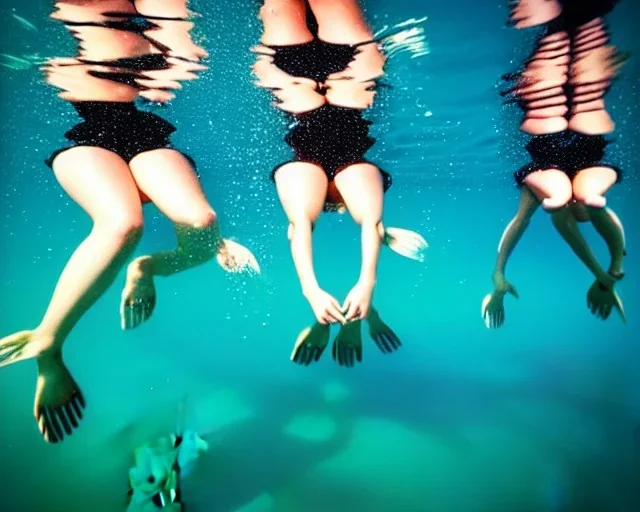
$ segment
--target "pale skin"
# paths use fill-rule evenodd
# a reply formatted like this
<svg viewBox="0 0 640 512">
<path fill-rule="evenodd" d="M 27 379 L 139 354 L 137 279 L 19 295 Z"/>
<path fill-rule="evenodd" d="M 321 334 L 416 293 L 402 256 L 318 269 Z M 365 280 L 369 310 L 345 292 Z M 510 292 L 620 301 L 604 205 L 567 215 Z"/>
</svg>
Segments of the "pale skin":
<svg viewBox="0 0 640 512">
<path fill-rule="evenodd" d="M 312 232 L 314 224 L 323 210 L 329 185 L 327 177 L 322 169 L 311 163 L 295 162 L 282 166 L 275 175 L 277 191 L 289 222 L 288 232 L 293 258 L 303 293 L 310 305 L 318 322 L 322 324 L 341 323 L 367 318 L 375 283 L 379 253 L 384 235 L 382 223 L 383 197 L 383 182 L 379 169 L 372 164 L 364 163 L 352 165 L 341 171 L 335 178 L 334 183 L 353 219 L 361 226 L 362 262 L 359 279 L 342 304 L 320 287 L 314 271 L 312 251 Z M 368 85 L 358 80 L 345 80 L 342 74 L 330 78 L 324 85 L 329 90 L 325 96 L 316 92 L 317 84 L 310 80 L 290 77 L 270 64 L 268 57 L 262 57 L 254 67 L 261 84 L 270 87 L 277 86 L 278 107 L 296 113 L 312 110 L 327 103 L 353 108 L 364 109 L 371 105 L 373 97 Z M 319 23 L 319 38 L 331 43 L 354 44 L 370 40 L 372 35 L 355 0 L 340 0 L 328 1 L 310 0 L 310 5 Z M 266 45 L 292 45 L 309 41 L 314 38 L 306 27 L 304 1 L 266 0 L 261 10 L 261 18 L 264 24 L 262 43 Z M 369 75 L 374 76 L 380 71 L 369 65 Z M 383 60 L 378 51 L 378 65 Z"/>
<path fill-rule="evenodd" d="M 38 326 L 31 330 L 19 332 L 0 340 L 0 367 L 36 357 L 38 369 L 34 413 L 44 439 L 49 442 L 60 442 L 78 426 L 85 403 L 81 391 L 63 361 L 63 345 L 74 326 L 112 283 L 135 249 L 143 231 L 142 197 L 145 197 L 174 223 L 178 239 L 178 247 L 171 251 L 137 258 L 129 265 L 121 310 L 123 328 L 133 328 L 148 319 L 155 303 L 154 277 L 171 275 L 216 258 L 224 269 L 231 272 L 258 269 L 255 259 L 247 249 L 221 237 L 215 211 L 208 202 L 189 161 L 175 149 L 159 149 L 140 153 L 128 163 L 115 153 L 99 147 L 79 146 L 62 151 L 53 161 L 53 171 L 61 187 L 89 216 L 93 223 L 92 230 L 72 255 L 59 278 L 48 307 Z M 88 75 L 86 66 L 60 67 L 58 60 L 46 69 L 49 84 L 65 89 L 61 95 L 68 101 L 102 101 L 131 102 L 139 95 L 137 88 Z M 116 39 L 115 43 L 121 50 L 123 42 L 114 30 L 100 35 L 99 45 L 105 45 L 107 33 Z M 125 9 L 129 2 L 112 0 L 108 5 L 111 10 Z M 87 55 L 93 51 L 90 36 L 82 41 Z M 140 55 L 140 40 L 128 38 L 128 42 L 135 46 L 134 54 Z M 82 2 L 89 11 L 74 11 L 89 15 L 95 3 Z M 125 51 L 120 57 L 131 56 L 131 52 Z"/>
<path fill-rule="evenodd" d="M 609 167 L 591 167 L 580 170 L 571 181 L 561 169 L 543 169 L 525 177 L 518 213 L 507 227 L 500 243 L 494 277 L 494 292 L 484 298 L 482 311 L 487 327 L 500 327 L 504 321 L 503 297 L 508 292 L 517 297 L 516 289 L 504 278 L 506 262 L 528 225 L 539 204 L 551 214 L 554 226 L 579 258 L 595 277 L 596 281 L 588 292 L 587 303 L 592 312 L 602 318 L 607 318 L 613 308 L 617 308 L 625 320 L 622 304 L 614 290 L 614 284 L 625 275 L 622 268 L 625 251 L 624 228 L 615 213 L 606 207 L 606 192 L 617 182 L 617 173 Z M 602 91 L 623 64 L 614 47 L 604 46 L 603 21 L 599 18 L 581 26 L 571 43 L 575 57 L 573 61 L 568 58 L 569 40 L 564 32 L 542 38 L 533 59 L 528 65 L 523 81 L 513 91 L 530 101 L 522 130 L 537 135 L 568 129 L 590 135 L 603 135 L 613 131 L 614 125 L 604 107 Z M 610 267 L 605 271 L 599 264 L 578 228 L 578 222 L 589 221 L 606 242 L 610 255 Z M 537 100 L 532 95 L 546 88 L 545 98 L 557 91 L 553 104 L 568 102 L 561 89 L 554 89 L 568 80 L 574 89 L 573 104 L 548 108 L 531 100 Z M 538 60 L 541 54 L 546 58 Z"/>
</svg>

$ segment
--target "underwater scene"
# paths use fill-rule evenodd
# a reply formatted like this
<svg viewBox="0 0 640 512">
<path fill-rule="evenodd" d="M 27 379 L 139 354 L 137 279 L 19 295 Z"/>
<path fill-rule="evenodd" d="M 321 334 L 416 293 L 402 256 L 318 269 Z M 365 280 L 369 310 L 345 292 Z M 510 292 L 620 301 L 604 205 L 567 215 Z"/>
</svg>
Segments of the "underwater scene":
<svg viewBox="0 0 640 512">
<path fill-rule="evenodd" d="M 0 274 L 0 511 L 17 512 L 634 512 L 640 509 L 640 161 L 640 4 L 635 0 L 213 0 L 63 0 L 44 2 L 2 0 L 0 42 L 1 179 Z"/>
</svg>

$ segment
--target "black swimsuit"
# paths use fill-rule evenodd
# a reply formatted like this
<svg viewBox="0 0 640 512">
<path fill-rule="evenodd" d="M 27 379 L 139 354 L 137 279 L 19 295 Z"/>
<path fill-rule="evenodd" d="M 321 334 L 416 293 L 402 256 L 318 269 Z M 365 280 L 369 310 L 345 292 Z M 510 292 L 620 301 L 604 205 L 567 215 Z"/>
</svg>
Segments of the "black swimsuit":
<svg viewBox="0 0 640 512">
<path fill-rule="evenodd" d="M 618 182 L 622 177 L 622 172 L 618 167 L 604 162 L 605 148 L 610 142 L 601 135 L 587 135 L 567 130 L 557 133 L 534 136 L 525 147 L 532 158 L 532 162 L 524 166 L 514 173 L 514 177 L 518 186 L 522 186 L 526 177 L 533 172 L 550 169 L 561 169 L 572 181 L 581 170 L 592 167 L 607 167 L 613 169 L 618 174 Z"/>
<path fill-rule="evenodd" d="M 57 156 L 68 149 L 79 146 L 99 147 L 114 152 L 128 163 L 138 154 L 158 149 L 167 148 L 172 149 L 170 137 L 175 130 L 174 126 L 164 119 L 150 112 L 139 110 L 133 102 L 88 101 L 71 102 L 82 121 L 64 134 L 72 144 L 53 153 L 45 162 L 50 168 Z M 141 90 L 148 89 L 139 85 L 136 80 L 142 77 L 141 72 L 168 69 L 170 66 L 165 57 L 166 47 L 145 36 L 161 53 L 153 53 L 132 57 L 101 61 L 78 59 L 81 64 L 97 65 L 115 68 L 114 71 L 105 71 L 89 70 L 90 75 L 135 87 Z M 139 15 L 111 13 L 115 16 L 128 17 L 124 21 L 90 22 L 64 22 L 72 26 L 97 26 L 134 33 L 142 35 L 154 26 L 148 18 Z M 195 163 L 191 157 L 184 155 L 195 169 Z"/>
<path fill-rule="evenodd" d="M 620 168 L 604 161 L 606 146 L 611 142 L 602 135 L 589 135 L 568 130 L 561 132 L 532 136 L 525 148 L 533 160 L 515 172 L 514 177 L 518 186 L 522 186 L 526 177 L 532 173 L 553 168 L 563 171 L 571 181 L 581 170 L 592 167 L 606 167 L 616 171 L 618 183 L 622 178 L 622 172 Z M 580 26 L 609 13 L 619 0 L 561 0 L 563 9 L 562 15 L 548 24 L 548 34 L 563 31 L 574 33 Z M 574 105 L 581 103 L 574 98 L 573 87 L 569 84 L 565 84 L 563 93 L 544 96 L 537 96 L 533 99 L 527 100 L 512 96 L 507 102 L 515 102 L 526 112 L 530 103 L 545 99 L 550 100 L 556 96 L 559 100 L 555 103 L 547 103 L 547 107 L 566 104 L 563 95 Z M 544 58 L 535 56 L 538 51 L 555 49 L 562 45 L 562 40 L 545 43 L 539 43 L 532 57 L 526 61 L 525 66 L 534 60 Z M 601 36 L 596 36 L 591 42 L 588 37 L 580 46 L 577 51 L 582 52 L 592 49 L 592 44 L 602 45 Z M 503 79 L 510 81 L 520 80 L 520 72 L 504 75 Z M 510 95 L 520 86 L 516 86 L 501 93 L 504 97 Z M 603 85 L 601 92 L 602 97 L 608 91 L 609 85 Z M 589 103 L 594 98 L 588 98 Z M 543 88 L 538 93 L 544 92 Z"/>
<path fill-rule="evenodd" d="M 160 117 L 150 112 L 138 110 L 133 102 L 82 101 L 72 103 L 76 111 L 83 121 L 75 126 L 65 134 L 65 138 L 72 142 L 72 145 L 56 151 L 45 162 L 51 167 L 56 156 L 66 150 L 78 146 L 90 146 L 103 148 L 117 154 L 128 163 L 138 154 L 160 148 L 171 148 L 170 135 L 176 130 L 172 124 Z"/>
<path fill-rule="evenodd" d="M 363 110 L 327 104 L 314 110 L 290 116 L 292 121 L 284 141 L 293 149 L 294 158 L 277 166 L 271 173 L 272 180 L 280 168 L 292 162 L 306 162 L 315 164 L 322 168 L 331 183 L 339 172 L 352 165 L 360 163 L 370 163 L 365 157 L 366 152 L 374 145 L 375 139 L 370 136 L 369 129 L 371 121 L 364 119 Z M 291 76 L 310 79 L 318 84 L 317 91 L 321 94 L 326 94 L 324 84 L 330 75 L 345 70 L 353 60 L 361 46 L 368 44 L 376 44 L 375 40 L 352 45 L 329 43 L 316 38 L 308 42 L 294 45 L 264 45 L 276 52 L 272 56 L 274 65 Z M 383 178 L 385 191 L 392 185 L 390 173 L 380 170 Z"/>
</svg>

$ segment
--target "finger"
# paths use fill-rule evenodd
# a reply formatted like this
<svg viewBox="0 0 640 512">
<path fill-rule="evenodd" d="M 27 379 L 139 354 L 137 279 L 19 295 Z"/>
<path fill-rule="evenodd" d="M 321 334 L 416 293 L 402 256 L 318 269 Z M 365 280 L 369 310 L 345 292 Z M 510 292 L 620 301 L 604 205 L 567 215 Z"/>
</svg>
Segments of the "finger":
<svg viewBox="0 0 640 512">
<path fill-rule="evenodd" d="M 350 347 L 347 351 L 348 366 L 351 367 L 355 366 L 354 365 L 355 357 L 355 352 L 353 347 Z"/>
<path fill-rule="evenodd" d="M 310 352 L 309 347 L 306 345 L 301 348 L 298 359 L 300 364 L 303 366 L 308 366 L 308 362 L 309 352 Z"/>
<path fill-rule="evenodd" d="M 617 293 L 614 292 L 614 306 L 615 308 L 618 312 L 622 320 L 625 325 L 627 323 L 626 312 L 625 314 L 624 306 L 621 299 L 620 298 Z"/>
<path fill-rule="evenodd" d="M 64 406 L 61 406 L 53 410 L 53 414 L 55 414 L 67 436 L 72 435 L 73 431 L 71 427 L 70 423 L 67 418 L 66 413 Z"/>
<path fill-rule="evenodd" d="M 380 337 L 381 336 L 378 336 L 373 338 L 374 342 L 378 348 L 381 352 L 384 352 L 384 348 L 381 342 Z"/>
<path fill-rule="evenodd" d="M 337 361 L 338 363 L 338 341 L 336 340 L 334 340 L 332 347 L 332 357 L 336 363 Z"/>
<path fill-rule="evenodd" d="M 341 308 L 341 310 L 343 313 L 347 313 L 350 309 L 351 307 L 352 301 L 350 296 L 346 296 L 348 297 L 345 299 L 344 303 Z"/>
<path fill-rule="evenodd" d="M 44 411 L 42 411 L 38 421 L 39 429 L 46 443 L 54 443 L 56 442 L 52 436 L 53 429 L 52 428 Z"/>
<path fill-rule="evenodd" d="M 80 389 L 76 387 L 75 391 L 74 389 L 73 395 L 74 399 L 78 401 L 79 404 L 82 408 L 86 408 L 86 404 L 85 399 Z"/>
<path fill-rule="evenodd" d="M 350 308 L 349 309 L 345 315 L 347 322 L 351 321 L 359 316 L 360 305 L 355 301 L 350 304 Z"/>
<path fill-rule="evenodd" d="M 356 360 L 359 362 L 363 361 L 362 360 L 362 344 L 358 344 L 355 348 L 355 352 Z"/>
<path fill-rule="evenodd" d="M 352 350 L 348 343 L 344 343 L 343 354 L 343 360 L 344 366 L 348 368 L 352 366 L 351 361 L 351 354 Z"/>
<path fill-rule="evenodd" d="M 56 443 L 63 440 L 63 432 L 51 408 L 47 407 L 45 409 L 45 413 L 47 420 L 48 425 L 50 428 L 49 432 L 49 437 L 53 443 Z"/>
<path fill-rule="evenodd" d="M 72 427 L 74 428 L 78 428 L 79 424 L 79 423 L 70 400 L 65 406 L 64 405 L 66 415 L 68 417 Z"/>
<path fill-rule="evenodd" d="M 395 342 L 389 334 L 390 333 L 386 333 L 382 335 L 385 341 L 387 346 L 389 349 L 389 353 L 391 353 L 396 350 L 397 350 L 398 347 Z"/>
<path fill-rule="evenodd" d="M 400 339 L 399 338 L 395 333 L 395 332 L 389 329 L 386 333 L 385 332 L 387 338 L 392 344 L 395 349 L 399 348 L 402 344 Z"/>
<path fill-rule="evenodd" d="M 318 349 L 314 347 L 313 348 L 309 348 L 306 350 L 305 357 L 305 366 L 308 366 L 315 361 L 317 361 L 316 357 L 316 353 Z"/>
<path fill-rule="evenodd" d="M 335 321 L 340 323 L 343 325 L 347 323 L 345 317 L 341 311 L 339 305 L 334 299 L 326 310 L 327 314 L 331 315 L 331 317 L 335 319 Z"/>
<path fill-rule="evenodd" d="M 341 366 L 345 367 L 348 366 L 348 348 L 347 344 L 341 341 L 339 349 L 339 355 Z"/>
<path fill-rule="evenodd" d="M 299 359 L 299 355 L 302 348 L 301 346 L 295 346 L 292 351 L 290 355 L 290 360 L 294 362 L 294 363 L 298 363 Z"/>
<path fill-rule="evenodd" d="M 383 353 L 387 354 L 391 352 L 391 350 L 387 342 L 387 341 L 383 335 L 379 335 L 378 340 L 378 344 L 380 348 Z"/>
<path fill-rule="evenodd" d="M 327 325 L 333 322 L 332 321 L 332 320 L 330 316 L 329 316 L 325 313 L 321 314 L 323 315 L 316 316 L 316 318 L 317 322 L 321 325 Z"/>
<path fill-rule="evenodd" d="M 83 419 L 83 410 L 84 406 L 80 403 L 80 400 L 76 397 L 70 401 L 74 412 L 79 421 L 80 420 Z"/>
</svg>

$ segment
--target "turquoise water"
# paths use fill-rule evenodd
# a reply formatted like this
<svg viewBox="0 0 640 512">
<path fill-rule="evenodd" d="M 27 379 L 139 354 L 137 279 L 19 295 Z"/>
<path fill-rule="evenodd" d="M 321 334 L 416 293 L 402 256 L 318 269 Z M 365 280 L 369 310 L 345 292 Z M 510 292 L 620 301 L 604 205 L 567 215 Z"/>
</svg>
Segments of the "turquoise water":
<svg viewBox="0 0 640 512">
<path fill-rule="evenodd" d="M 615 44 L 633 55 L 607 99 L 617 125 L 615 153 L 626 173 L 624 182 L 609 193 L 609 203 L 625 223 L 627 242 L 626 279 L 618 286 L 629 318 L 626 326 L 614 315 L 604 323 L 588 313 L 585 296 L 592 279 L 555 232 L 547 216 L 539 212 L 510 262 L 508 275 L 521 294 L 520 300 L 507 299 L 507 322 L 501 330 L 487 331 L 480 316 L 480 300 L 489 292 L 497 242 L 518 204 L 510 173 L 526 160 L 517 131 L 519 112 L 502 109 L 496 81 L 529 51 L 532 35 L 504 28 L 507 8 L 478 2 L 365 1 L 374 28 L 426 15 L 430 55 L 415 60 L 401 54 L 391 62 L 383 107 L 374 111 L 380 139 L 370 156 L 394 175 L 394 185 L 387 196 L 385 222 L 423 233 L 430 245 L 424 266 L 384 252 L 374 302 L 404 343 L 400 352 L 384 357 L 371 342 L 365 345 L 363 364 L 351 370 L 337 367 L 327 352 L 319 365 L 301 369 L 288 360 L 296 334 L 313 320 L 299 290 L 286 241 L 286 222 L 268 178 L 270 169 L 285 158 L 284 129 L 262 91 L 255 90 L 249 70 L 254 57 L 247 51 L 260 37 L 254 2 L 199 2 L 198 29 L 211 56 L 209 69 L 198 82 L 188 83 L 163 115 L 179 128 L 173 142 L 198 160 L 203 184 L 227 232 L 255 252 L 264 271 L 260 278 L 226 276 L 214 263 L 158 282 L 158 305 L 151 321 L 133 332 L 121 332 L 117 310 L 123 277 L 82 320 L 66 343 L 66 359 L 89 403 L 82 427 L 61 445 L 45 445 L 31 416 L 36 365 L 29 361 L 0 371 L 0 486 L 3 511 L 114 512 L 125 509 L 126 480 L 133 447 L 175 428 L 177 402 L 188 397 L 188 426 L 207 433 L 211 448 L 184 486 L 185 501 L 193 511 L 360 512 L 631 512 L 639 508 L 640 460 L 640 398 L 638 314 L 640 310 L 638 171 L 639 165 L 638 6 L 623 1 L 610 18 Z M 60 146 L 75 117 L 35 71 L 0 72 L 2 130 L 0 335 L 37 326 L 61 268 L 91 226 L 85 215 L 65 197 L 42 160 Z M 335 215 L 321 218 L 315 238 L 318 277 L 327 290 L 340 297 L 354 284 L 359 266 L 358 231 L 348 218 Z M 13 7 L 41 29 L 33 34 L 7 22 L 0 37 L 5 54 L 73 55 L 75 43 L 58 24 L 46 21 L 51 5 L 24 8 L 16 2 L 2 2 L 1 11 L 7 17 Z M 174 247 L 173 229 L 153 208 L 148 206 L 146 231 L 137 253 Z M 604 245 L 587 229 L 601 262 L 607 257 Z"/>
</svg>

